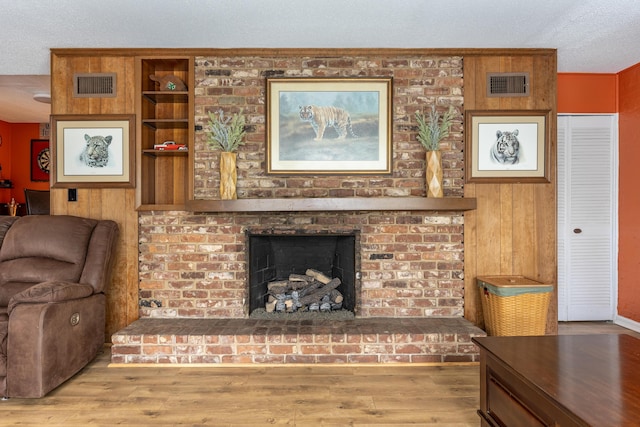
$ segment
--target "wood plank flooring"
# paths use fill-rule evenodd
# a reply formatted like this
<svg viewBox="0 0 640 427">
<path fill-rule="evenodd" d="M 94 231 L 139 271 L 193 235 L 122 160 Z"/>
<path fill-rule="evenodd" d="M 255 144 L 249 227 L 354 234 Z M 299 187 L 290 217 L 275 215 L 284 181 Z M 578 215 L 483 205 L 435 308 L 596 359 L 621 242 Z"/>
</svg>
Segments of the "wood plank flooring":
<svg viewBox="0 0 640 427">
<path fill-rule="evenodd" d="M 479 369 L 477 365 L 417 366 L 386 364 L 375 366 L 323 366 L 175 367 L 109 367 L 109 347 L 76 376 L 42 399 L 11 399 L 0 402 L 0 426 L 32 425 L 75 426 L 256 426 L 265 425 L 322 426 L 479 426 L 479 420 L 476 411 L 479 406 Z M 629 331 L 612 324 L 589 324 L 561 325 L 559 333 L 625 333 Z"/>
<path fill-rule="evenodd" d="M 317 366 L 291 367 L 287 366 L 179 368 L 171 367 L 108 368 L 109 354 L 108 349 L 78 375 L 43 399 L 32 400 L 12 399 L 0 403 L 0 425 L 114 425 L 137 426 L 201 425 L 224 426 L 288 425 L 303 426 L 428 425 L 477 426 L 477 414 L 479 378 L 477 366 L 421 367 L 384 365 L 379 367 Z"/>
</svg>

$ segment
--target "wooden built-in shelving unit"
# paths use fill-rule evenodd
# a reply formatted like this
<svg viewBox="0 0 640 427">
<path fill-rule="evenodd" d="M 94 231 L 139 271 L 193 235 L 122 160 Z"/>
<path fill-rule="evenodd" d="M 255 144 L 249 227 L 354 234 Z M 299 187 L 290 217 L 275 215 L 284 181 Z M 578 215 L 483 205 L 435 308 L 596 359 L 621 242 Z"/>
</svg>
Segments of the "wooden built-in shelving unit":
<svg viewBox="0 0 640 427">
<path fill-rule="evenodd" d="M 192 148 L 194 121 L 193 100 L 193 80 L 194 66 L 192 57 L 137 57 L 137 80 L 139 85 L 138 108 L 139 131 L 138 145 L 137 209 L 142 210 L 166 210 L 183 209 L 188 192 L 188 172 L 189 152 Z M 187 90 L 168 90 L 159 86 L 150 78 L 151 74 L 160 77 L 174 74 L 187 85 Z M 189 151 L 164 151 L 154 150 L 153 145 L 171 141 L 187 145 Z"/>
</svg>

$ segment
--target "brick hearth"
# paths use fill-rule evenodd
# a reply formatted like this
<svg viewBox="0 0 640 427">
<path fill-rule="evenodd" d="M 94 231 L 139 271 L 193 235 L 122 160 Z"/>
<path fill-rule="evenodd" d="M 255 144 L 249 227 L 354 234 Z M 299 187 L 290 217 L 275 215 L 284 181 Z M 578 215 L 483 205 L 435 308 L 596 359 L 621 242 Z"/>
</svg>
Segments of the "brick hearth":
<svg viewBox="0 0 640 427">
<path fill-rule="evenodd" d="M 112 363 L 218 364 L 233 363 L 270 363 L 274 364 L 295 363 L 425 363 L 478 362 L 478 350 L 471 341 L 471 337 L 486 336 L 485 332 L 461 318 L 358 318 L 350 320 L 273 320 L 251 319 L 170 319 L 142 318 L 112 336 Z"/>
</svg>

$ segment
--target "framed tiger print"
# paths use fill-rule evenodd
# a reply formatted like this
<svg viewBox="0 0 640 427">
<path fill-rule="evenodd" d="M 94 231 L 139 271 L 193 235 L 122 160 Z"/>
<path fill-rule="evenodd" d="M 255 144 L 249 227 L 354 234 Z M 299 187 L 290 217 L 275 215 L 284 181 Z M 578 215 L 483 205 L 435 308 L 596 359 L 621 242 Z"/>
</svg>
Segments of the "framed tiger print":
<svg viewBox="0 0 640 427">
<path fill-rule="evenodd" d="M 51 119 L 51 162 L 52 188 L 87 187 L 134 187 L 135 138 L 134 115 L 93 115 L 87 116 L 65 115 L 54 115 Z"/>
<path fill-rule="evenodd" d="M 392 145 L 391 138 L 392 78 L 268 78 L 267 83 L 267 107 L 266 112 L 267 134 L 267 174 L 287 175 L 292 174 L 391 174 Z"/>
<path fill-rule="evenodd" d="M 465 174 L 466 182 L 488 183 L 493 182 L 516 183 L 550 183 L 549 175 L 550 149 L 550 126 L 551 112 L 547 110 L 485 110 L 483 111 L 465 111 Z"/>
</svg>

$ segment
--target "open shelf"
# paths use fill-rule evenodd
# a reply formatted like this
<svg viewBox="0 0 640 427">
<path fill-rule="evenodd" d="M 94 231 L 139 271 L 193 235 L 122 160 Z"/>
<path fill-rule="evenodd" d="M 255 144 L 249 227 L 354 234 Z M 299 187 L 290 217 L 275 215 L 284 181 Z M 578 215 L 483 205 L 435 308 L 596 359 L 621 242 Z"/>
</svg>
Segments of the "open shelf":
<svg viewBox="0 0 640 427">
<path fill-rule="evenodd" d="M 142 119 L 142 124 L 154 130 L 161 129 L 177 129 L 181 128 L 185 129 L 188 127 L 189 121 L 188 119 Z"/>
<path fill-rule="evenodd" d="M 188 156 L 188 151 L 184 150 L 160 150 L 150 149 L 146 149 L 141 152 L 145 155 L 153 157 L 164 156 L 181 156 L 185 157 Z"/>
<path fill-rule="evenodd" d="M 160 103 L 188 103 L 189 99 L 189 93 L 184 91 L 143 91 L 142 96 L 149 101 L 155 104 Z"/>
</svg>

